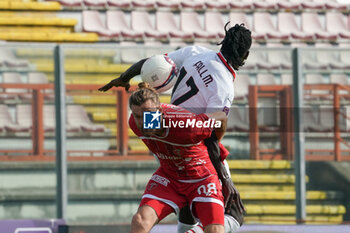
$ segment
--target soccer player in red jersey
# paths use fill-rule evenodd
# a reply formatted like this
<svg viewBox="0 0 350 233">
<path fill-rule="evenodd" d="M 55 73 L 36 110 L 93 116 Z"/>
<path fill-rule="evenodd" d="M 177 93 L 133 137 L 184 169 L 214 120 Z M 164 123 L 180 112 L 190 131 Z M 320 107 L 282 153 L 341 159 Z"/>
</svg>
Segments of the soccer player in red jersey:
<svg viewBox="0 0 350 233">
<path fill-rule="evenodd" d="M 152 88 L 148 87 L 146 83 L 140 83 L 139 88 L 129 97 L 129 105 L 132 111 L 129 121 L 130 127 L 134 132 L 158 158 L 160 166 L 152 176 L 146 187 L 137 213 L 133 216 L 131 226 L 131 233 L 148 233 L 154 225 L 172 212 L 178 213 L 182 207 L 188 204 L 194 217 L 201 221 L 205 233 L 224 233 L 224 207 L 222 189 L 217 173 L 210 160 L 206 146 L 203 140 L 210 137 L 213 133 L 220 139 L 224 133 L 221 129 L 225 124 L 227 118 L 225 112 L 217 112 L 206 114 L 202 113 L 197 115 L 177 106 L 169 104 L 160 104 L 157 92 Z M 151 114 L 150 123 L 155 124 L 158 129 L 146 129 L 145 120 L 145 114 Z"/>
</svg>

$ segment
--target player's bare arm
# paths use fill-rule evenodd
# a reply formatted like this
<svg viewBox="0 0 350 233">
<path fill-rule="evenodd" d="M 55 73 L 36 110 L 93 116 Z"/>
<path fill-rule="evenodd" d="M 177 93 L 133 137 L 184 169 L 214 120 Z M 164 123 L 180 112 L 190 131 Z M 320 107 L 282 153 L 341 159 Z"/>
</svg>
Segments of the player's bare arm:
<svg viewBox="0 0 350 233">
<path fill-rule="evenodd" d="M 124 87 L 126 91 L 128 91 L 130 87 L 130 83 L 129 83 L 132 78 L 140 74 L 142 66 L 147 59 L 147 58 L 143 59 L 142 59 L 134 64 L 130 67 L 117 78 L 110 81 L 110 82 L 98 89 L 100 91 L 106 92 L 107 91 L 111 88 L 114 87 Z"/>
<path fill-rule="evenodd" d="M 207 115 L 211 118 L 212 118 L 218 121 L 221 121 L 221 126 L 220 128 L 216 128 L 215 131 L 216 138 L 220 141 L 223 137 L 225 133 L 227 124 L 227 118 L 226 113 L 225 113 L 221 111 L 217 112 L 209 113 Z"/>
</svg>

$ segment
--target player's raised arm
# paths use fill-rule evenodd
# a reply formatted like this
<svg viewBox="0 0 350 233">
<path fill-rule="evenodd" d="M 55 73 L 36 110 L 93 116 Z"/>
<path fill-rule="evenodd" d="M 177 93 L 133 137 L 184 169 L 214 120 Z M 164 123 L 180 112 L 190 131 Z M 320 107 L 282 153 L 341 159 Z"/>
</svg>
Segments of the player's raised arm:
<svg viewBox="0 0 350 233">
<path fill-rule="evenodd" d="M 140 74 L 142 66 L 144 63 L 148 58 L 146 58 L 137 62 L 130 67 L 117 78 L 110 81 L 110 82 L 103 86 L 98 89 L 99 91 L 103 91 L 103 92 L 107 91 L 114 86 L 115 87 L 124 87 L 126 91 L 128 91 L 130 87 L 130 83 L 129 83 L 132 78 Z"/>
</svg>

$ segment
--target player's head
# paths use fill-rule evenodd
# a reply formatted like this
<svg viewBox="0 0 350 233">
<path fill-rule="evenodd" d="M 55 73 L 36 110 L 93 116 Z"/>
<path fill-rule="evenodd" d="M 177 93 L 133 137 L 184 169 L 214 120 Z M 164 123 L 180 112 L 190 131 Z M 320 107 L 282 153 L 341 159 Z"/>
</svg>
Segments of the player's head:
<svg viewBox="0 0 350 233">
<path fill-rule="evenodd" d="M 237 24 L 227 30 L 226 27 L 228 26 L 229 22 L 224 27 L 225 32 L 225 36 L 223 40 L 218 44 L 222 46 L 221 47 L 220 51 L 234 69 L 238 70 L 239 67 L 244 65 L 245 61 L 249 54 L 249 50 L 251 46 L 252 42 L 251 31 L 244 26 L 244 24 Z"/>
<path fill-rule="evenodd" d="M 159 96 L 155 89 L 151 87 L 148 83 L 142 82 L 138 84 L 138 89 L 137 89 L 133 92 L 129 98 L 129 106 L 131 110 L 135 120 L 137 127 L 139 128 L 143 135 L 152 135 L 156 130 L 149 129 L 145 130 L 143 130 L 143 112 L 152 112 L 161 111 L 160 106 Z"/>
</svg>

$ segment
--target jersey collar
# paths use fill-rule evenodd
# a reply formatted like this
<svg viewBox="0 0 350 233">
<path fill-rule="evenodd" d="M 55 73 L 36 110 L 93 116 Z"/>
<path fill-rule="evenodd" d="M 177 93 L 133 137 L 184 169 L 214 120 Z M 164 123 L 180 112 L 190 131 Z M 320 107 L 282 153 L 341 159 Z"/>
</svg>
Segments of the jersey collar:
<svg viewBox="0 0 350 233">
<path fill-rule="evenodd" d="M 223 53 L 219 52 L 217 54 L 220 59 L 222 62 L 231 73 L 233 76 L 234 81 L 236 77 L 236 74 L 232 66 L 228 64 L 226 60 L 222 54 Z"/>
</svg>

